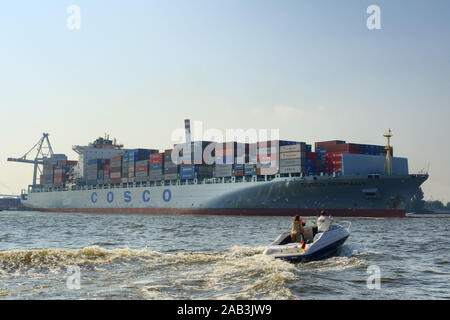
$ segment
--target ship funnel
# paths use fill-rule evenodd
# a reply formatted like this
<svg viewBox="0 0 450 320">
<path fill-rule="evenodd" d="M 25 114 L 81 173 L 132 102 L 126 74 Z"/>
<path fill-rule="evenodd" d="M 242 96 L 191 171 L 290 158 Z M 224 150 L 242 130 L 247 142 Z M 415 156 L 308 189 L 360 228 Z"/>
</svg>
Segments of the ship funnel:
<svg viewBox="0 0 450 320">
<path fill-rule="evenodd" d="M 191 136 L 190 123 L 190 119 L 186 119 L 185 122 L 185 132 L 186 144 L 189 145 L 190 145 L 191 141 Z"/>
</svg>

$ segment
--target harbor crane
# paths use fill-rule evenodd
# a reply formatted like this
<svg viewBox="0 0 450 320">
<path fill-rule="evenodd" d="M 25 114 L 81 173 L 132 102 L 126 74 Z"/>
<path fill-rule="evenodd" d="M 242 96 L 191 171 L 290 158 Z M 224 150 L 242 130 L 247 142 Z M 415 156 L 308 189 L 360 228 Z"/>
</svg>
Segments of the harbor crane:
<svg viewBox="0 0 450 320">
<path fill-rule="evenodd" d="M 53 157 L 54 153 L 50 142 L 48 133 L 43 133 L 43 135 L 37 143 L 27 152 L 23 156 L 19 158 L 8 158 L 7 161 L 34 164 L 33 181 L 33 186 L 36 186 L 37 173 L 42 174 L 42 171 L 39 165 L 43 165 L 45 160 Z M 32 158 L 33 150 L 36 152 L 34 158 Z"/>
</svg>

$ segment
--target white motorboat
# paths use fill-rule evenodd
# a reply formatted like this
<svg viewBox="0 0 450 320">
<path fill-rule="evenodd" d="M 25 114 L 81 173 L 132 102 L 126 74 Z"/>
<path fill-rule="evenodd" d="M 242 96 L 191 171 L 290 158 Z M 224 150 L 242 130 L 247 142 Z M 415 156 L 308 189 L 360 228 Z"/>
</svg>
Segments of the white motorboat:
<svg viewBox="0 0 450 320">
<path fill-rule="evenodd" d="M 333 221 L 326 231 L 318 232 L 316 226 L 309 227 L 305 227 L 305 243 L 292 243 L 290 232 L 286 232 L 280 235 L 263 253 L 265 255 L 272 256 L 277 259 L 280 259 L 292 262 L 302 262 L 323 259 L 333 255 L 344 243 L 350 235 L 351 222 L 345 221 L 348 225 L 344 227 Z"/>
</svg>

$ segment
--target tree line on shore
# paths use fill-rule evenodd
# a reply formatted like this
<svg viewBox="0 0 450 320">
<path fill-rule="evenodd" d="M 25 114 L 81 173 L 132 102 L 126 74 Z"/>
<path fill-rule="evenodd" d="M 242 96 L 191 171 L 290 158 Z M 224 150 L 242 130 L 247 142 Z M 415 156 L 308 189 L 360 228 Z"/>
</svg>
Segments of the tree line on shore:
<svg viewBox="0 0 450 320">
<path fill-rule="evenodd" d="M 424 200 L 424 193 L 420 187 L 407 207 L 407 212 L 424 213 L 432 213 L 436 211 L 443 210 L 450 210 L 450 201 L 445 205 L 444 203 L 438 200 L 427 200 L 429 201 Z"/>
</svg>

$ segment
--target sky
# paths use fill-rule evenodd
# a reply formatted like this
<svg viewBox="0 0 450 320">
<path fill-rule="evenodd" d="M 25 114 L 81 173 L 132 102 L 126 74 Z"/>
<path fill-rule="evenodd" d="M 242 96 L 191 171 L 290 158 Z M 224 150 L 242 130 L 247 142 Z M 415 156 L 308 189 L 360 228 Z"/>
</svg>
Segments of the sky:
<svg viewBox="0 0 450 320">
<path fill-rule="evenodd" d="M 54 151 L 76 158 L 71 146 L 86 144 L 107 133 L 129 148 L 170 148 L 172 131 L 183 127 L 185 118 L 202 122 L 204 129 L 279 129 L 280 138 L 309 142 L 338 139 L 356 143 L 385 144 L 383 133 L 392 128 L 394 155 L 408 158 L 411 173 L 427 169 L 431 177 L 423 186 L 426 199 L 450 201 L 450 49 L 450 1 L 312 0 L 228 0 L 112 1 L 90 0 L 28 1 L 17 0 L 0 2 L 0 109 L 1 115 L 0 194 L 19 194 L 32 180 L 32 165 L 7 162 L 7 157 L 21 157 L 47 131 Z M 372 15 L 366 11 L 371 4 L 379 6 L 381 29 L 369 30 L 366 22 Z M 71 30 L 67 24 L 74 14 L 68 10 L 73 4 L 80 9 L 80 28 Z"/>
</svg>

